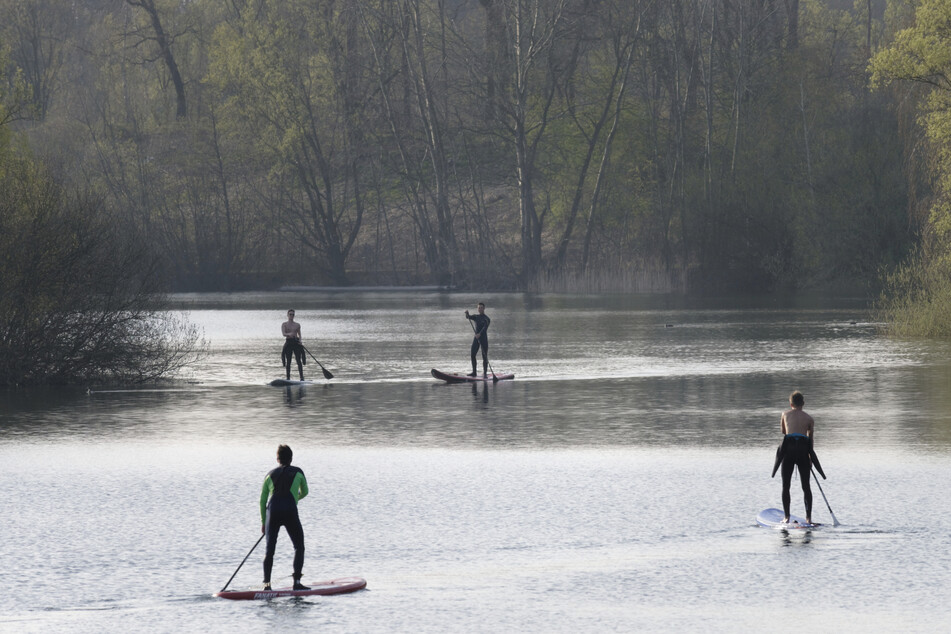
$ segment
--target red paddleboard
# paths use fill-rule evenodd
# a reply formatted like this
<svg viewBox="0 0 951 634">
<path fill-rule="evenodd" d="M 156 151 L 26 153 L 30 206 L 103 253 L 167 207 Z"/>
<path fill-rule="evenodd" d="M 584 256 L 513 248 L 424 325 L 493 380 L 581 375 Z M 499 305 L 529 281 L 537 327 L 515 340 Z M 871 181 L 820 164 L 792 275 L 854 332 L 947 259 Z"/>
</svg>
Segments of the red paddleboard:
<svg viewBox="0 0 951 634">
<path fill-rule="evenodd" d="M 365 588 L 367 584 L 365 579 L 357 577 L 349 577 L 308 584 L 309 590 L 295 590 L 291 587 L 275 588 L 269 591 L 261 590 L 229 590 L 216 593 L 212 596 L 234 600 L 252 600 L 269 599 L 283 597 L 298 597 L 320 595 L 331 595 L 349 593 Z"/>
<path fill-rule="evenodd" d="M 503 380 L 509 380 L 514 379 L 514 374 L 510 373 L 506 374 L 493 373 L 485 376 L 478 374 L 475 376 L 470 376 L 463 374 L 454 374 L 442 372 L 436 369 L 432 369 L 431 372 L 434 378 L 445 381 L 449 383 L 454 383 L 491 382 Z"/>
</svg>

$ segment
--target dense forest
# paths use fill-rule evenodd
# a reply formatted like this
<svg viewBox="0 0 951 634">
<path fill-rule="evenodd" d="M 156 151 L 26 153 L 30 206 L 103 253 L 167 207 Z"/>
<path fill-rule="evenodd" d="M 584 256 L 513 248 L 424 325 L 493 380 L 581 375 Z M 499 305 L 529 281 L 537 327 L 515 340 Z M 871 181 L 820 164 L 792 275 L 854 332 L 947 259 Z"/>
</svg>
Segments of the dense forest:
<svg viewBox="0 0 951 634">
<path fill-rule="evenodd" d="M 918 149 L 923 159 L 923 172 L 928 177 L 930 185 L 927 189 L 928 215 L 913 253 L 888 276 L 881 306 L 889 331 L 903 335 L 951 337 L 951 0 L 921 0 L 915 8 L 914 18 L 907 27 L 897 32 L 886 47 L 876 53 L 870 66 L 873 86 L 901 85 L 903 98 L 914 105 L 919 114 L 918 123 L 924 134 Z"/>
<path fill-rule="evenodd" d="M 230 290 L 306 285 L 422 284 L 484 289 L 711 292 L 872 284 L 919 247 L 935 189 L 914 85 L 871 86 L 869 60 L 915 20 L 915 3 L 870 0 L 482 0 L 0 0 L 0 61 L 3 69 L 0 154 L 42 164 L 45 178 L 107 210 L 116 241 L 127 235 L 149 253 L 172 290 Z"/>
</svg>

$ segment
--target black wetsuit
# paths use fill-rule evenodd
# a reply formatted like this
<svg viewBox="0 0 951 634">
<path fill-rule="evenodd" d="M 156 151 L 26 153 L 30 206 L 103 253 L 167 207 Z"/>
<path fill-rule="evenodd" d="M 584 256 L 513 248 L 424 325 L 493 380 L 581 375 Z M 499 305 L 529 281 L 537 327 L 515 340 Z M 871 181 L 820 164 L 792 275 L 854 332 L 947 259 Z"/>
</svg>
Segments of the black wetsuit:
<svg viewBox="0 0 951 634">
<path fill-rule="evenodd" d="M 792 475 L 794 467 L 798 469 L 802 487 L 807 518 L 811 518 L 812 502 L 812 495 L 810 482 L 812 462 L 812 438 L 801 434 L 786 434 L 778 452 L 781 456 L 782 498 L 784 515 L 788 517 L 790 513 L 790 490 Z"/>
<path fill-rule="evenodd" d="M 306 358 L 303 347 L 299 339 L 292 337 L 287 337 L 285 341 L 281 354 L 282 362 L 286 369 L 286 378 L 290 380 L 291 364 L 292 356 L 296 358 L 300 379 L 302 382 L 304 379 L 302 364 L 302 357 L 305 364 Z"/>
<path fill-rule="evenodd" d="M 487 330 L 490 324 L 490 318 L 484 314 L 467 315 L 467 317 L 473 324 L 475 331 L 475 335 L 470 351 L 473 376 L 477 371 L 477 364 L 476 355 L 480 348 L 482 349 L 483 374 L 487 376 L 488 370 L 488 364 L 487 357 L 488 347 Z"/>
<path fill-rule="evenodd" d="M 266 552 L 263 565 L 264 569 L 264 582 L 269 584 L 278 533 L 281 526 L 284 526 L 294 547 L 293 575 L 296 582 L 301 578 L 305 550 L 303 530 L 298 516 L 297 501 L 308 494 L 306 480 L 302 470 L 291 465 L 279 467 L 269 472 L 265 479 L 262 491 L 262 517 L 265 529 Z"/>
</svg>

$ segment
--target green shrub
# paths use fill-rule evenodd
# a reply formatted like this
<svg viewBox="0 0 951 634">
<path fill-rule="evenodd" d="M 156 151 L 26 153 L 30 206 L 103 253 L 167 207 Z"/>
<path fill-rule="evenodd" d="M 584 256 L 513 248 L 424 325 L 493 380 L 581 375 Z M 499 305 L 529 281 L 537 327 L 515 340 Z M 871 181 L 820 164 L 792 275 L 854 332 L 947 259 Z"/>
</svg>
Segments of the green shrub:
<svg viewBox="0 0 951 634">
<path fill-rule="evenodd" d="M 158 266 L 143 241 L 129 233 L 95 197 L 87 195 L 69 196 L 30 161 L 7 159 L 0 164 L 0 385 L 94 382 L 144 382 L 168 375 L 194 359 L 201 351 L 197 330 L 175 314 L 162 310 Z"/>
</svg>

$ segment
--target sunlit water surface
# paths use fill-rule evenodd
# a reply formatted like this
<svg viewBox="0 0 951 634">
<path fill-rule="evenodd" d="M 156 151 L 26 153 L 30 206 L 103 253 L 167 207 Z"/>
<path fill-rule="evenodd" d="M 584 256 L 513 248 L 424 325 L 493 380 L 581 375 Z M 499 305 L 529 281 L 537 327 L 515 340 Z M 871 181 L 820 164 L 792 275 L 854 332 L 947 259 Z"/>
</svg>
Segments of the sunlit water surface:
<svg viewBox="0 0 951 634">
<path fill-rule="evenodd" d="M 657 298 L 434 294 L 284 294 L 178 296 L 208 340 L 209 356 L 175 384 L 138 388 L 23 390 L 0 393 L 0 484 L 9 495 L 0 550 L 0 631 L 153 631 L 526 632 L 808 629 L 822 631 L 946 631 L 951 620 L 951 504 L 951 345 L 884 338 L 856 300 L 724 300 L 693 304 Z M 240 603 L 213 598 L 260 535 L 257 499 L 278 443 L 290 443 L 312 489 L 299 506 L 307 541 L 305 581 L 348 576 L 366 577 L 368 589 L 351 595 Z M 801 389 L 817 422 L 816 447 L 829 479 L 820 483 L 841 526 L 789 533 L 755 527 L 756 512 L 780 504 L 780 482 L 769 478 L 781 412 L 792 389 Z M 494 370 L 515 372 L 516 380 L 476 386 L 438 384 L 428 370 L 467 371 L 471 332 L 462 312 L 482 299 L 492 320 L 490 357 Z M 288 307 L 296 308 L 305 344 L 336 377 L 326 382 L 313 361 L 305 367 L 315 386 L 273 389 L 265 384 L 280 375 L 280 324 Z M 256 550 L 231 584 L 238 588 L 260 585 L 262 551 Z M 274 568 L 277 583 L 290 583 L 291 547 L 282 533 Z M 816 486 L 814 520 L 832 523 L 826 504 Z M 801 492 L 793 488 L 793 511 L 802 514 Z"/>
</svg>

